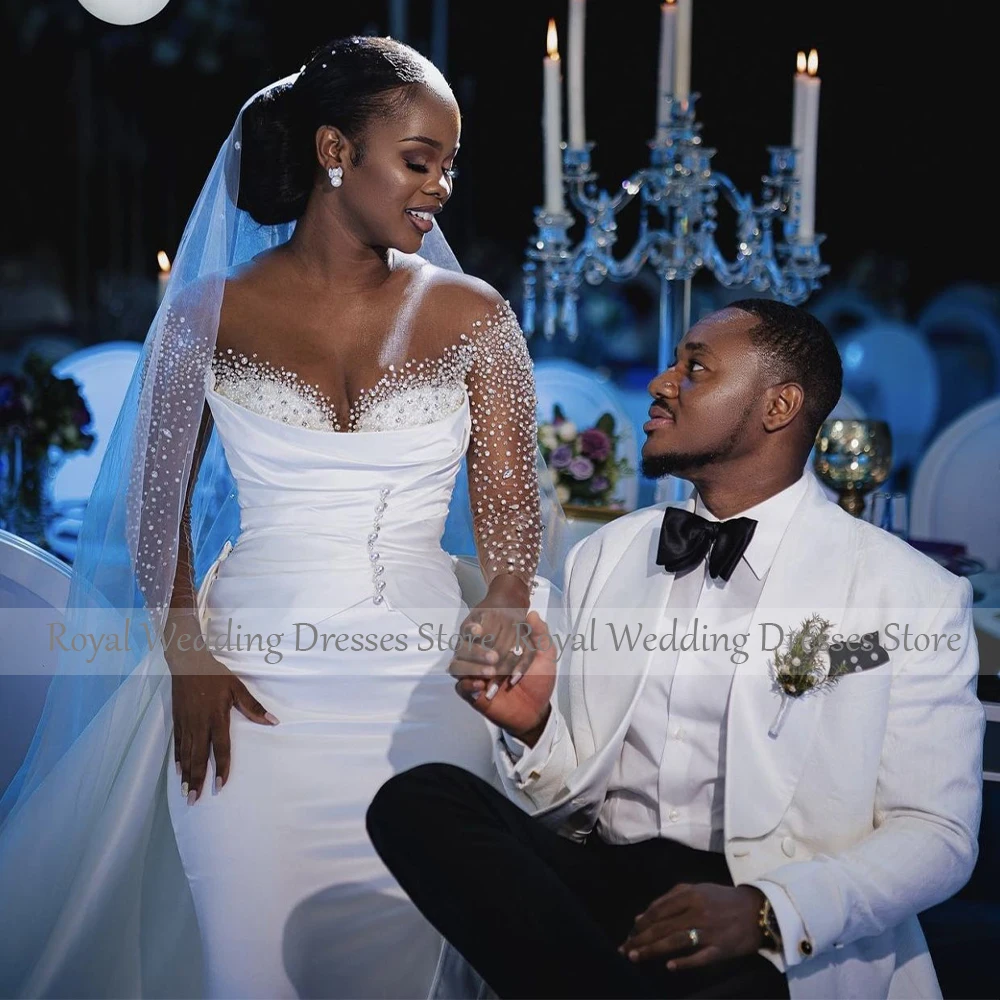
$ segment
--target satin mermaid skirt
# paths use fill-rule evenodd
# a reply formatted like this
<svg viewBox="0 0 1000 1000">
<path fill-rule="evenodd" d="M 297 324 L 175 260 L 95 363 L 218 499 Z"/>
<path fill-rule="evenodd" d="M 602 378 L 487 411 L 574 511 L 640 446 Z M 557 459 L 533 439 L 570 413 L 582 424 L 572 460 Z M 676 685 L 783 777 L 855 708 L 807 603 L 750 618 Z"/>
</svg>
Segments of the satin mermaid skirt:
<svg viewBox="0 0 1000 1000">
<path fill-rule="evenodd" d="M 440 593 L 438 610 L 406 613 L 372 601 L 370 576 L 337 574 L 336 594 L 329 593 L 329 577 L 312 581 L 300 574 L 277 580 L 252 571 L 248 553 L 237 549 L 216 580 L 203 583 L 203 620 L 213 652 L 280 722 L 272 727 L 253 723 L 235 710 L 231 714 L 231 774 L 225 787 L 216 794 L 212 762 L 199 801 L 188 806 L 175 774 L 168 783 L 169 813 L 195 905 L 202 940 L 206 991 L 208 997 L 428 997 L 441 954 L 441 939 L 400 890 L 373 850 L 365 829 L 365 812 L 380 785 L 394 774 L 427 761 L 448 761 L 492 780 L 489 735 L 484 721 L 457 697 L 447 667 L 453 655 L 448 643 L 467 612 L 447 556 L 429 584 Z M 356 603 L 339 609 L 348 593 Z M 317 594 L 323 595 L 325 607 L 315 608 Z M 265 593 L 272 610 L 260 609 Z"/>
</svg>

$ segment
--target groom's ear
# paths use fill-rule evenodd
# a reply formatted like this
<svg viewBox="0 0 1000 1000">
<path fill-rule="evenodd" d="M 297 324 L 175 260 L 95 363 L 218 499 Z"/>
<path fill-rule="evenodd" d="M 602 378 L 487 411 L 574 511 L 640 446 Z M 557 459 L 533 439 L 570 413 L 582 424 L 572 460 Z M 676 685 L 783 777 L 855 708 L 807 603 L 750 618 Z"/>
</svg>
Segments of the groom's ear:
<svg viewBox="0 0 1000 1000">
<path fill-rule="evenodd" d="M 801 386 L 796 383 L 790 382 L 770 387 L 766 392 L 763 420 L 765 430 L 769 432 L 777 431 L 791 423 L 794 418 L 802 409 L 804 402 L 804 392 Z"/>
</svg>

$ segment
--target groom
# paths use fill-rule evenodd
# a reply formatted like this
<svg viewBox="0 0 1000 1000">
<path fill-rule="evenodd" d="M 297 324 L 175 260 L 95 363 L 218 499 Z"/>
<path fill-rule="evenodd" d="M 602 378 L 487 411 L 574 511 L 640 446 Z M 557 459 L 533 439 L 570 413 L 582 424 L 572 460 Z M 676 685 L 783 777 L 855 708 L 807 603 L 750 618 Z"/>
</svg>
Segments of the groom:
<svg viewBox="0 0 1000 1000">
<path fill-rule="evenodd" d="M 694 483 L 696 498 L 681 505 L 658 505 L 616 520 L 575 546 L 567 559 L 564 633 L 532 614 L 521 661 L 497 663 L 485 636 L 452 663 L 459 693 L 496 728 L 495 759 L 505 795 L 461 768 L 431 763 L 396 776 L 382 787 L 368 811 L 368 831 L 379 854 L 423 913 L 501 997 L 927 997 L 941 994 L 916 914 L 956 893 L 971 875 L 977 853 L 984 713 L 974 691 L 978 661 L 970 614 L 970 587 L 898 539 L 843 512 L 803 470 L 819 427 L 839 398 L 842 366 L 828 331 L 804 310 L 764 300 L 746 300 L 714 313 L 687 331 L 672 366 L 653 380 L 642 466 L 647 476 L 677 475 Z"/>
</svg>

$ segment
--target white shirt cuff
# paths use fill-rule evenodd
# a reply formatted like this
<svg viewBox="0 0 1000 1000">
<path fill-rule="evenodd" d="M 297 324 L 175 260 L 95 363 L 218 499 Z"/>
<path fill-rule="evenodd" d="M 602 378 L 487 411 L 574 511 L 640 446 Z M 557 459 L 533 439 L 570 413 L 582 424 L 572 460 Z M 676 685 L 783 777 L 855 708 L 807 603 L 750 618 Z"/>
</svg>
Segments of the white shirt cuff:
<svg viewBox="0 0 1000 1000">
<path fill-rule="evenodd" d="M 550 757 L 560 729 L 559 714 L 553 705 L 546 724 L 534 746 L 531 747 L 501 729 L 501 738 L 508 755 L 515 764 L 514 775 L 520 785 L 537 780 Z"/>
<path fill-rule="evenodd" d="M 764 880 L 747 883 L 762 891 L 770 902 L 781 934 L 783 955 L 779 956 L 772 950 L 762 951 L 783 972 L 802 961 L 803 957 L 799 950 L 799 943 L 807 937 L 802 919 L 784 888 L 776 883 Z"/>
</svg>

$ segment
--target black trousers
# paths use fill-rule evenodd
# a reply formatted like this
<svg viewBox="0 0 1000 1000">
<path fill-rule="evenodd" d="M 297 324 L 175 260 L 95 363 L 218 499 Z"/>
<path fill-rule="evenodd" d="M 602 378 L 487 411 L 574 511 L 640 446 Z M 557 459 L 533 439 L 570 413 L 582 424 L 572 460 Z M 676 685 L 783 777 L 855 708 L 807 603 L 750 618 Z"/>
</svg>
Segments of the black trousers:
<svg viewBox="0 0 1000 1000">
<path fill-rule="evenodd" d="M 366 814 L 369 837 L 382 859 L 423 914 L 502 998 L 788 998 L 786 978 L 765 958 L 757 954 L 701 968 L 668 972 L 665 958 L 634 964 L 617 952 L 638 914 L 678 882 L 732 884 L 723 854 L 693 849 L 668 839 L 654 839 L 631 845 L 609 845 L 593 834 L 583 844 L 560 836 L 527 814 L 482 779 L 451 764 L 426 764 L 392 777 L 378 792 Z"/>
</svg>

